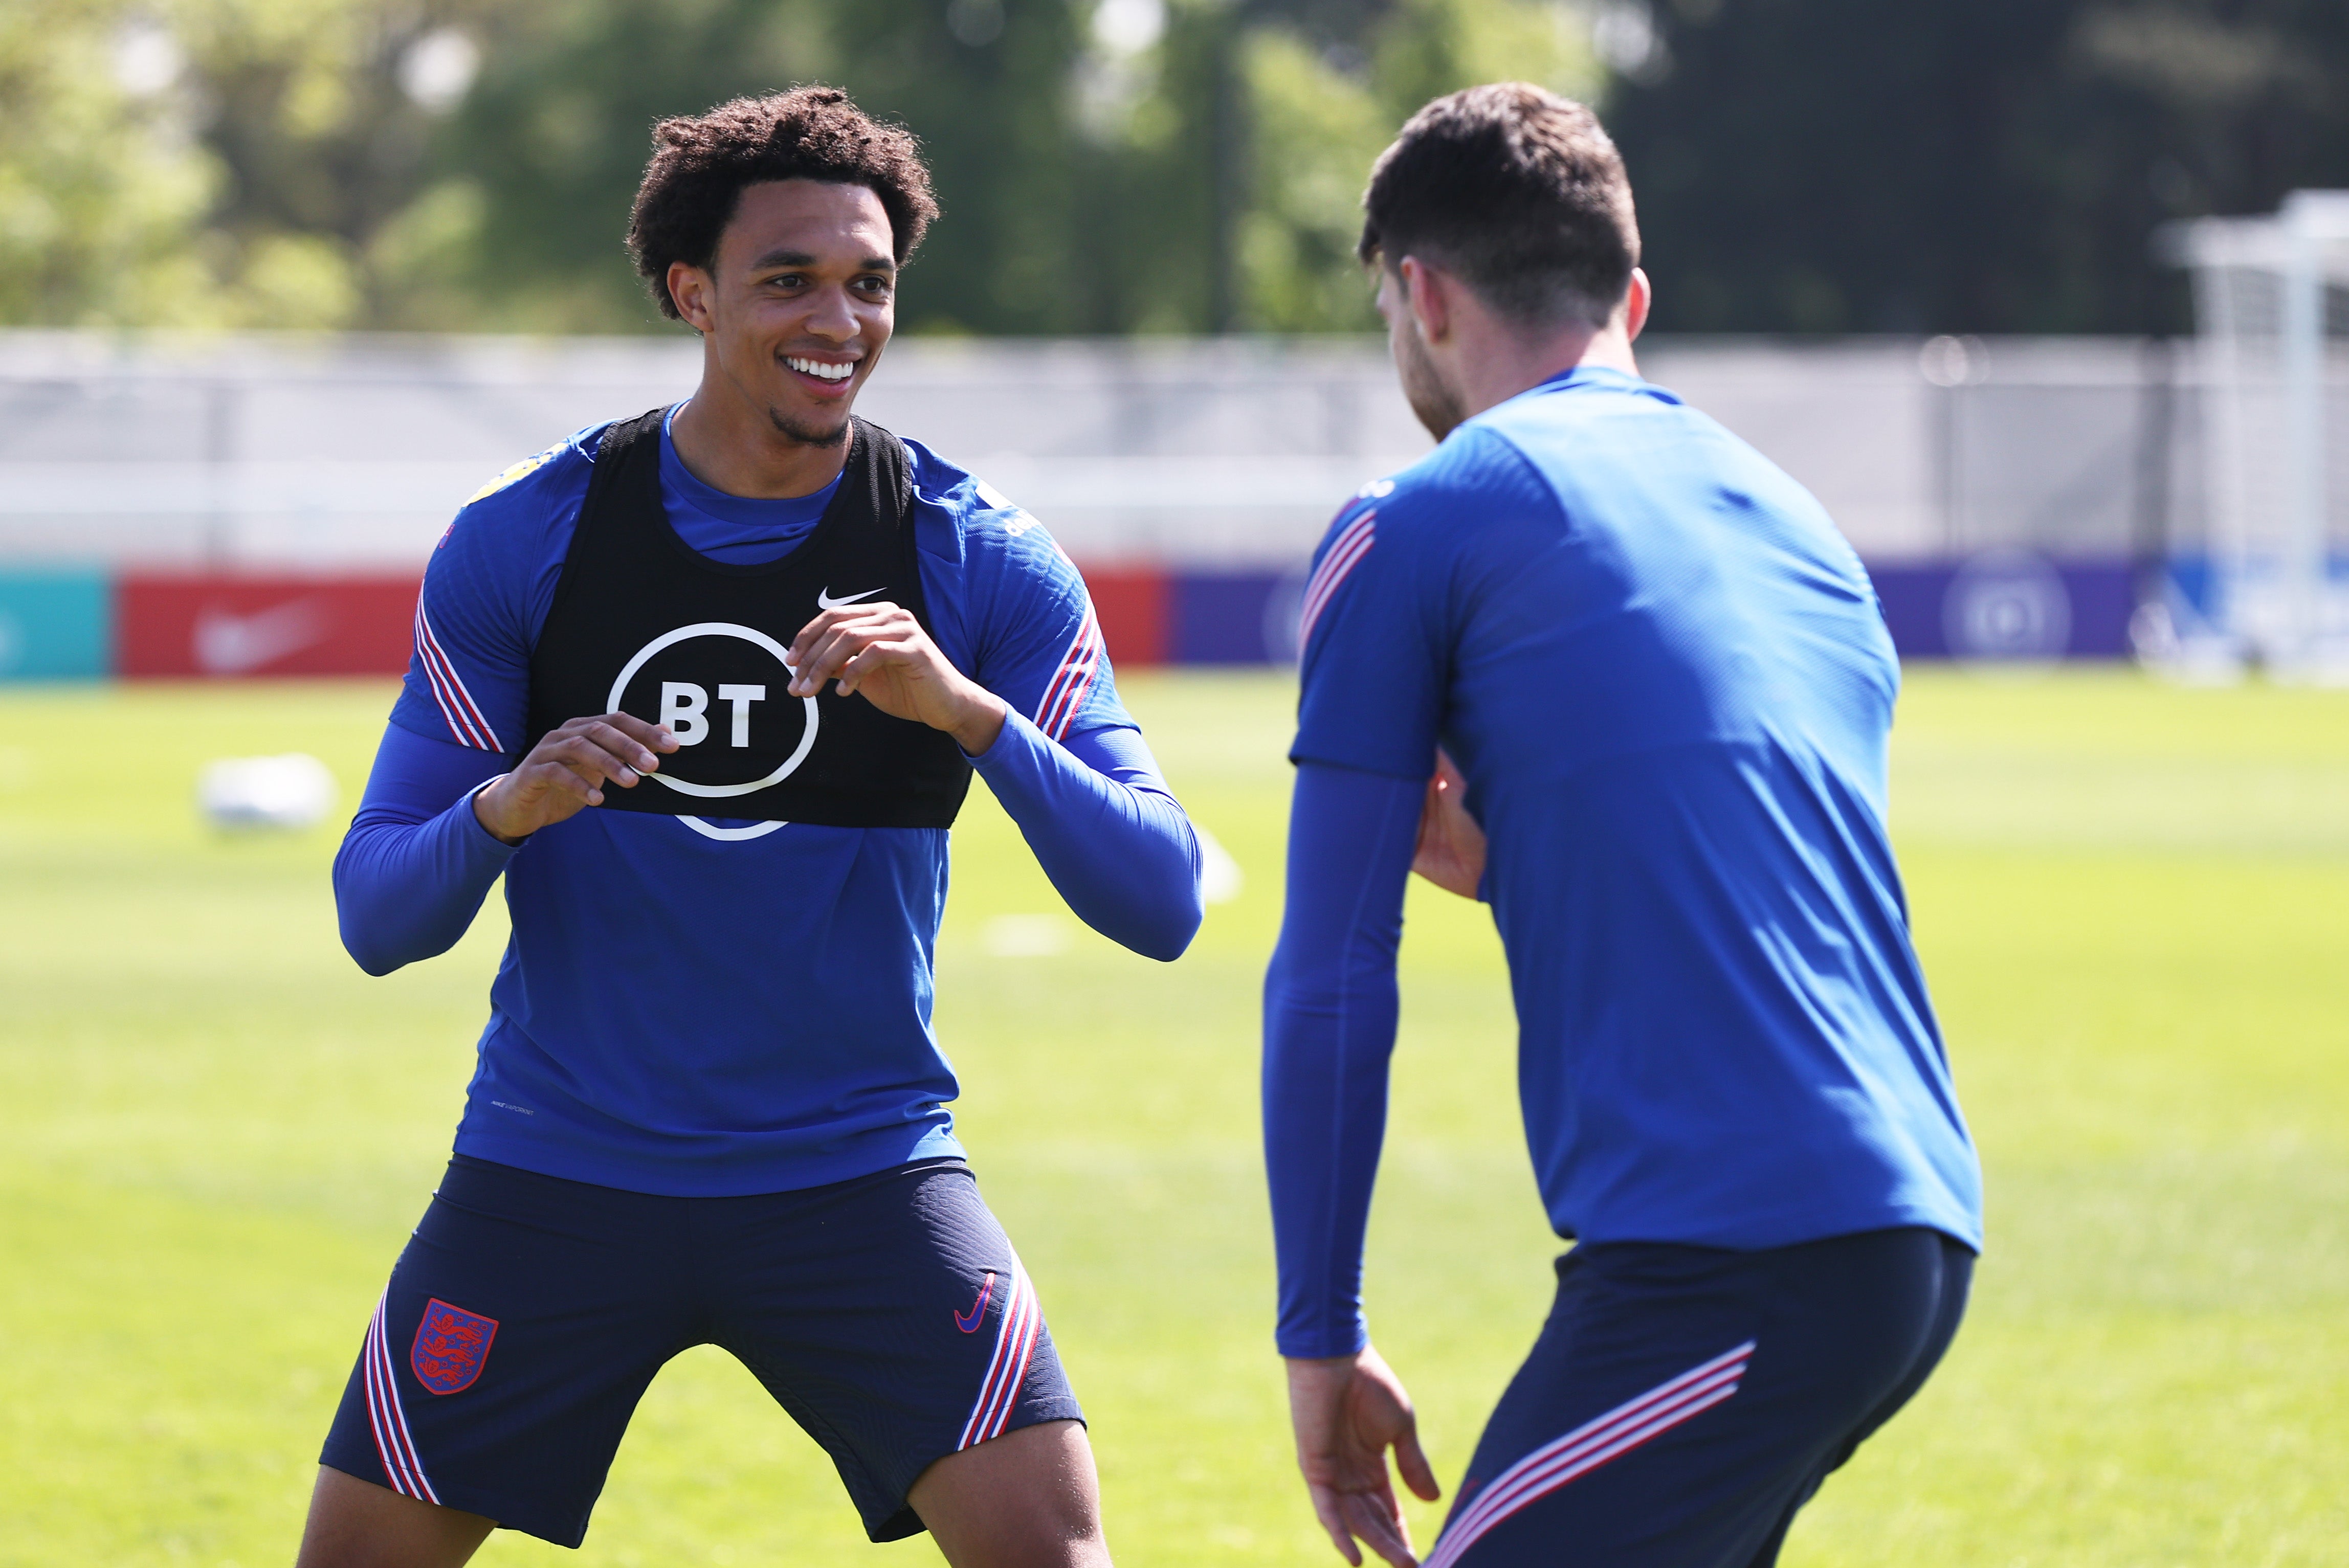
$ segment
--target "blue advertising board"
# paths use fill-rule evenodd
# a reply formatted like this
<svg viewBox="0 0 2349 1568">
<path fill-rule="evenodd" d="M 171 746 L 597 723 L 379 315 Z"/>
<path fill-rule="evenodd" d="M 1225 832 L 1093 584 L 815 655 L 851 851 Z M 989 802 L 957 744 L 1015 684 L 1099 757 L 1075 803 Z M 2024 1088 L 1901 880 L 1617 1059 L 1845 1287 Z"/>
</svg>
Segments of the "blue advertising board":
<svg viewBox="0 0 2349 1568">
<path fill-rule="evenodd" d="M 1172 581 L 1167 646 L 1168 660 L 1178 665 L 1258 665 L 1294 659 L 1294 610 L 1285 637 L 1270 623 L 1285 575 L 1268 572 L 1206 573 L 1179 573 Z"/>
<path fill-rule="evenodd" d="M 1898 651 L 1903 658 L 1955 659 L 1982 662 L 2125 658 L 2130 655 L 2129 623 L 2137 605 L 2136 571 L 2127 562 L 2054 562 L 2023 552 L 1990 552 L 1966 562 L 1870 567 L 1870 575 Z"/>
<path fill-rule="evenodd" d="M 98 569 L 14 566 L 0 568 L 0 681 L 90 679 L 107 676 L 111 665 L 112 629 L 111 587 L 106 573 Z"/>
<path fill-rule="evenodd" d="M 2026 552 L 1993 551 L 1965 561 L 1875 566 L 1869 571 L 1898 651 L 1903 658 L 1988 662 L 2126 658 L 2130 655 L 2129 624 L 2137 602 L 2137 569 L 2124 561 L 2052 561 Z M 1164 657 L 1175 665 L 1275 665 L 1293 662 L 1302 571 L 1266 572 L 1185 572 L 1170 580 Z"/>
</svg>

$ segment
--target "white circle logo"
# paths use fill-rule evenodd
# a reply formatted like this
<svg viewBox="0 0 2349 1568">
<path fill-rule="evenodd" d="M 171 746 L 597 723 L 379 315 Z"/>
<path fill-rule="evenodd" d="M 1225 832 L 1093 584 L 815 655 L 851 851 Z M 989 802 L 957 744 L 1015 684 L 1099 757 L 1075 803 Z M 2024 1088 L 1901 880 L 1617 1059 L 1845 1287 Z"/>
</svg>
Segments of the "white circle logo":
<svg viewBox="0 0 2349 1568">
<path fill-rule="evenodd" d="M 730 623 L 698 623 L 672 630 L 645 645 L 618 674 L 607 697 L 606 711 L 620 712 L 628 685 L 657 655 L 680 643 L 702 637 L 722 637 L 750 643 L 770 655 L 788 676 L 795 674 L 784 645 L 753 628 Z M 703 784 L 678 778 L 665 770 L 648 775 L 653 780 L 678 792 L 702 799 L 738 797 L 767 789 L 790 776 L 805 760 L 817 737 L 819 710 L 815 698 L 802 700 L 804 723 L 796 747 L 780 765 L 763 777 L 739 783 Z M 709 732 L 709 721 L 704 715 L 709 695 L 701 686 L 665 682 L 662 721 L 678 729 L 667 709 L 669 692 L 689 692 L 691 705 L 676 710 L 696 727 L 691 737 L 680 732 L 678 738 L 686 745 L 699 744 Z M 719 686 L 719 696 L 734 700 L 733 746 L 747 746 L 749 704 L 764 700 L 765 686 Z M 757 696 L 733 696 L 738 693 L 757 693 Z"/>
<path fill-rule="evenodd" d="M 1944 634 L 1951 653 L 1960 659 L 1995 664 L 2024 664 L 2059 659 L 2068 648 L 2071 632 L 2071 599 L 2060 573 L 2049 562 L 2031 552 L 1999 549 L 1968 561 L 1953 577 L 1943 601 Z"/>
</svg>

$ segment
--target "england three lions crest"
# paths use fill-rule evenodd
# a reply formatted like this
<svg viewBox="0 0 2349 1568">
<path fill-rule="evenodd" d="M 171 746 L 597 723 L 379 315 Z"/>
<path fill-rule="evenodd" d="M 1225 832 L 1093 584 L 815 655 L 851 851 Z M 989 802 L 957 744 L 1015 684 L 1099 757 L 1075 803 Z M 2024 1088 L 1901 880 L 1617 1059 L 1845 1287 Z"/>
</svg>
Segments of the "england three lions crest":
<svg viewBox="0 0 2349 1568">
<path fill-rule="evenodd" d="M 499 1326 L 496 1320 L 435 1299 L 429 1299 L 409 1357 L 411 1370 L 427 1389 L 436 1395 L 454 1395 L 471 1387 L 481 1375 Z"/>
</svg>

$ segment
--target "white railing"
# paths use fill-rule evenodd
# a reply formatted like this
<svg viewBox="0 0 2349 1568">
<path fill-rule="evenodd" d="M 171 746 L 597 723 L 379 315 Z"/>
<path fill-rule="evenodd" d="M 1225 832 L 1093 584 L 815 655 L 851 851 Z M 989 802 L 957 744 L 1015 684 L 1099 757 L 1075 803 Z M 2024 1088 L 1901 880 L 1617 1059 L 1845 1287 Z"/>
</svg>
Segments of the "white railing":
<svg viewBox="0 0 2349 1568">
<path fill-rule="evenodd" d="M 698 346 L 676 337 L 578 339 L 230 336 L 119 338 L 69 333 L 0 332 L 0 559 L 240 569 L 409 568 L 419 562 L 456 507 L 493 473 L 575 428 L 687 395 L 698 376 Z M 2200 551 L 2208 541 L 2201 359 L 2194 350 L 2117 339 L 1646 340 L 1640 348 L 1647 374 L 1719 418 L 1808 485 L 1871 562 L 1956 560 L 1999 549 L 2107 560 Z M 1377 340 L 1042 341 L 905 339 L 891 346 L 862 404 L 874 418 L 972 469 L 1040 517 L 1086 563 L 1280 569 L 1307 553 L 1336 506 L 1363 481 L 1426 450 Z"/>
</svg>

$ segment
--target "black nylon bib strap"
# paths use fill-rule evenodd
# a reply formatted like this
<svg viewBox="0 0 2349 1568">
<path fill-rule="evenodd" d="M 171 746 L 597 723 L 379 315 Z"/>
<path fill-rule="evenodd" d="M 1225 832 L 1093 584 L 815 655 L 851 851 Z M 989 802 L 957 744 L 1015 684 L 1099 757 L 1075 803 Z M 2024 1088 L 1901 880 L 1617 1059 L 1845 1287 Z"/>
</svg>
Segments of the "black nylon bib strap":
<svg viewBox="0 0 2349 1568">
<path fill-rule="evenodd" d="M 881 712 L 860 696 L 791 696 L 785 654 L 800 629 L 825 606 L 880 600 L 901 604 L 929 629 L 914 548 L 909 465 L 903 445 L 888 432 L 858 418 L 841 483 L 809 540 L 778 562 L 748 567 L 712 562 L 689 549 L 668 524 L 660 496 L 660 408 L 606 429 L 548 616 L 531 655 L 529 744 L 570 719 L 619 710 L 671 727 L 681 747 L 633 789 L 605 786 L 605 809 L 854 827 L 949 827 L 968 790 L 971 769 L 951 736 Z"/>
</svg>

